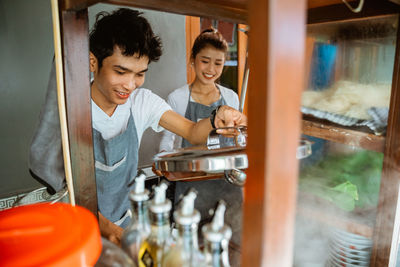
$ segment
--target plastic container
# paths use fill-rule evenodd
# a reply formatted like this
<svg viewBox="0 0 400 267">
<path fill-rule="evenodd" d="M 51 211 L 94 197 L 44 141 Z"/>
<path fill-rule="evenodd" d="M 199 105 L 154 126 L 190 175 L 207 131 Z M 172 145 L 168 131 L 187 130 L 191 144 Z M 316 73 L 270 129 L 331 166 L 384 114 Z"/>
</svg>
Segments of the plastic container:
<svg viewBox="0 0 400 267">
<path fill-rule="evenodd" d="M 134 266 L 120 248 L 111 245 L 105 241 L 104 249 L 102 253 L 102 241 L 97 220 L 93 214 L 85 208 L 64 203 L 40 203 L 17 207 L 0 211 L 0 258 L 1 266 L 58 266 L 63 267 L 78 266 L 129 266 Z M 119 265 L 113 265 L 109 259 L 110 255 L 122 260 L 123 264 Z M 103 257 L 99 259 L 101 252 Z"/>
</svg>

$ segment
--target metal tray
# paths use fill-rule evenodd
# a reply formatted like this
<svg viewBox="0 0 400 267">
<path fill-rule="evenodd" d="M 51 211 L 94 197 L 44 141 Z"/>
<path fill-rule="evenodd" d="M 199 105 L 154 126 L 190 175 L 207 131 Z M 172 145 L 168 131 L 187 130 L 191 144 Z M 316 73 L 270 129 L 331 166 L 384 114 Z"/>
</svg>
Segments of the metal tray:
<svg viewBox="0 0 400 267">
<path fill-rule="evenodd" d="M 164 172 L 201 172 L 214 174 L 217 173 L 222 173 L 226 170 L 237 169 L 248 169 L 248 161 L 246 152 L 244 147 L 232 147 L 213 149 L 209 149 L 205 147 L 193 147 L 185 149 L 180 149 L 169 152 L 163 152 L 158 154 L 154 157 L 155 169 Z"/>
</svg>

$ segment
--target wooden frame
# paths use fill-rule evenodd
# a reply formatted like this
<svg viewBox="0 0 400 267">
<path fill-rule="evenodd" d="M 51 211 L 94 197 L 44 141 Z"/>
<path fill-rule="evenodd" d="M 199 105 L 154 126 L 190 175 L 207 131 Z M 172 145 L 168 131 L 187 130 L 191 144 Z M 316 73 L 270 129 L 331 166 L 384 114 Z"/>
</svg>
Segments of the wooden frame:
<svg viewBox="0 0 400 267">
<path fill-rule="evenodd" d="M 194 70 L 191 66 L 190 62 L 191 54 L 191 49 L 193 46 L 195 40 L 200 33 L 200 17 L 186 16 L 186 57 L 187 63 L 186 61 L 187 67 L 187 82 L 188 84 L 192 82 L 195 78 L 195 74 Z"/>
<path fill-rule="evenodd" d="M 248 131 L 249 139 L 247 149 L 249 161 L 248 177 L 245 188 L 246 196 L 244 203 L 244 226 L 242 232 L 242 266 L 292 266 L 294 221 L 297 187 L 297 175 L 298 163 L 295 156 L 300 134 L 300 98 L 303 87 L 303 80 L 305 36 L 306 1 L 272 0 L 270 1 L 251 1 L 249 7 L 249 23 L 250 27 L 249 40 L 249 65 L 251 72 L 249 80 L 249 87 L 253 89 L 248 91 L 249 111 L 249 118 Z"/>
<path fill-rule="evenodd" d="M 249 83 L 248 101 L 249 129 L 248 155 L 249 159 L 248 180 L 244 205 L 244 218 L 242 254 L 242 266 L 291 266 L 297 183 L 297 161 L 294 157 L 300 133 L 301 118 L 299 110 L 300 104 L 300 96 L 304 82 L 304 53 L 306 18 L 306 1 L 276 0 L 263 1 L 259 0 L 169 0 L 111 0 L 107 1 L 85 0 L 60 0 L 63 37 L 63 50 L 68 119 L 74 183 L 77 204 L 84 206 L 96 214 L 97 207 L 92 140 L 89 87 L 87 7 L 98 2 L 132 6 L 188 15 L 201 16 L 241 23 L 250 23 L 250 31 L 249 61 L 251 72 Z M 391 255 L 396 252 L 390 250 L 394 241 L 393 234 L 398 226 L 395 217 L 399 192 L 399 182 L 400 116 L 395 111 L 399 109 L 400 101 L 398 76 L 400 67 L 399 40 L 397 43 L 388 132 L 386 137 L 375 137 L 372 143 L 366 141 L 362 147 L 378 151 L 384 151 L 385 155 L 379 204 L 373 236 L 375 242 L 371 258 L 371 266 L 387 266 Z M 392 2 L 375 0 L 367 1 L 364 11 L 359 14 L 349 13 L 340 0 L 308 0 L 308 23 L 316 23 L 360 18 L 370 16 L 399 13 L 399 7 Z M 337 142 L 343 142 L 340 136 L 324 132 L 319 122 L 305 119 L 303 123 L 303 132 Z M 369 133 L 356 132 L 352 138 L 368 139 Z M 345 129 L 348 133 L 353 134 L 351 129 Z M 376 244 L 384 244 L 381 249 Z"/>
<path fill-rule="evenodd" d="M 247 26 L 248 25 L 240 24 L 239 23 L 237 33 L 238 39 L 237 44 L 238 42 L 238 49 L 237 47 L 238 53 L 238 84 L 238 93 L 241 98 L 242 90 L 242 86 L 244 75 L 246 59 L 246 56 L 248 48 L 248 39 L 247 34 L 241 31 L 240 29 L 245 30 Z M 248 98 L 246 98 L 245 101 L 243 109 L 243 113 L 247 115 L 248 115 Z"/>
<path fill-rule="evenodd" d="M 376 223 L 374 229 L 374 235 L 373 240 L 374 244 L 371 257 L 371 266 L 387 266 L 395 264 L 394 260 L 396 257 L 392 257 L 392 262 L 389 261 L 391 253 L 397 256 L 397 251 L 391 251 L 392 246 L 396 248 L 400 238 L 392 234 L 398 232 L 398 230 L 400 219 L 396 213 L 399 200 L 400 172 L 399 164 L 400 156 L 397 151 L 400 151 L 400 113 L 399 115 L 400 104 L 400 27 L 398 27 L 396 50 L 393 74 L 392 83 L 391 99 L 389 112 L 388 127 L 386 137 L 384 158 L 379 198 L 378 211 L 376 218 Z"/>
<path fill-rule="evenodd" d="M 64 72 L 68 126 L 71 158 L 72 173 L 75 195 L 76 204 L 86 207 L 97 216 L 97 199 L 94 166 L 94 160 L 92 136 L 91 115 L 90 78 L 89 68 L 88 15 L 87 8 L 80 11 L 61 11 L 63 52 Z"/>
</svg>

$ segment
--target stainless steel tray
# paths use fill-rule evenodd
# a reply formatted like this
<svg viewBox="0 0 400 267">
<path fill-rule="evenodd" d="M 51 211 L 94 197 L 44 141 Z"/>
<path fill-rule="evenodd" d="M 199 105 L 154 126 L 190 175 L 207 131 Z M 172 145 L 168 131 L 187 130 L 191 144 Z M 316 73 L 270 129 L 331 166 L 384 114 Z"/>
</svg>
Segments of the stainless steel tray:
<svg viewBox="0 0 400 267">
<path fill-rule="evenodd" d="M 185 149 L 180 149 L 169 152 L 163 152 L 158 154 L 154 157 L 155 169 L 164 172 L 201 172 L 214 174 L 217 173 L 222 173 L 226 170 L 239 169 L 244 169 L 248 168 L 248 161 L 246 152 L 244 147 L 232 147 L 213 149 L 211 150 L 204 146 L 205 147 L 193 147 Z"/>
</svg>

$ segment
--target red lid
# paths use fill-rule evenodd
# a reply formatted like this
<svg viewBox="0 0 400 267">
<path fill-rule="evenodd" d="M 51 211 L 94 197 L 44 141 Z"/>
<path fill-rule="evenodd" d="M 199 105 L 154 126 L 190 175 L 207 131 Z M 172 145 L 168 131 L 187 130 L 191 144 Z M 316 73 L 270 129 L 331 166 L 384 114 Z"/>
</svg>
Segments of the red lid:
<svg viewBox="0 0 400 267">
<path fill-rule="evenodd" d="M 50 203 L 42 203 L 22 206 L 2 211 L 0 211 L 0 260 L 1 266 L 81 266 L 93 266 L 96 262 L 101 252 L 101 238 L 98 224 L 94 215 L 88 210 L 78 206 L 73 206 L 63 203 L 48 204 Z"/>
</svg>

